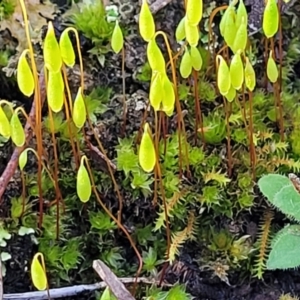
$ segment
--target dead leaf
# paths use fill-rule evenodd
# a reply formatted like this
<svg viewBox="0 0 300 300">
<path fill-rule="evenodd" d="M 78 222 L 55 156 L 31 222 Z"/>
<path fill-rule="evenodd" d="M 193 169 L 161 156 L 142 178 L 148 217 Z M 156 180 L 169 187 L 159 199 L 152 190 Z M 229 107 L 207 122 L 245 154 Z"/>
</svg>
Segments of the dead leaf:
<svg viewBox="0 0 300 300">
<path fill-rule="evenodd" d="M 27 14 L 30 26 L 30 30 L 31 40 L 33 44 L 40 42 L 41 38 L 41 30 L 44 25 L 47 25 L 47 18 L 52 19 L 54 14 L 56 10 L 56 5 L 51 3 L 50 1 L 46 1 L 42 4 L 39 0 L 24 0 L 27 11 Z M 18 40 L 18 46 L 16 50 L 20 53 L 21 52 L 28 47 L 25 31 L 23 17 L 20 2 L 19 4 L 19 0 L 16 5 L 15 10 L 11 17 L 9 19 L 5 19 L 0 22 L 0 29 L 3 30 L 8 29 L 13 37 Z"/>
</svg>

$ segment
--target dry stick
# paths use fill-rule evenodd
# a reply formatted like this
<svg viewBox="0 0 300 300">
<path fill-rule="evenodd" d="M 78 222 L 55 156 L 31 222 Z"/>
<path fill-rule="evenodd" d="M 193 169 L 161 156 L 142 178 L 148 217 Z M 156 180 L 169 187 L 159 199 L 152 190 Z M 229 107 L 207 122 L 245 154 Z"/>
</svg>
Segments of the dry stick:
<svg viewBox="0 0 300 300">
<path fill-rule="evenodd" d="M 107 284 L 104 282 L 97 282 L 99 283 L 78 285 L 60 288 L 49 289 L 49 292 L 51 299 L 63 298 L 68 297 L 77 296 L 85 292 L 92 292 L 97 290 L 106 288 Z M 10 294 L 3 294 L 3 300 L 44 300 L 48 299 L 47 291 L 35 291 L 33 292 L 18 293 Z M 137 281 L 139 283 L 150 284 L 150 285 L 159 283 L 156 281 L 150 280 L 144 277 L 140 277 Z M 118 280 L 125 284 L 130 284 L 134 283 L 136 279 L 131 277 L 125 278 L 118 278 Z M 172 285 L 163 285 L 169 287 Z"/>
<path fill-rule="evenodd" d="M 110 290 L 118 300 L 135 300 L 135 299 L 126 288 L 124 285 L 112 271 L 100 260 L 97 260 L 93 261 L 93 269 L 95 270 L 102 280 L 104 280 Z"/>
<path fill-rule="evenodd" d="M 9 162 L 8 163 L 0 178 L 0 204 L 2 203 L 3 199 L 3 195 L 9 182 L 11 178 L 14 174 L 17 168 L 19 156 L 26 147 L 26 144 L 22 147 L 16 147 L 14 150 Z M 30 124 L 35 125 L 36 109 L 36 101 L 34 101 L 31 108 L 29 115 L 30 122 L 27 121 L 24 129 L 26 137 L 26 143 L 30 140 L 33 134 Z M 40 75 L 39 79 L 40 91 L 40 101 L 41 101 L 39 105 L 42 106 L 45 100 L 45 89 L 44 74 L 43 71 Z"/>
</svg>

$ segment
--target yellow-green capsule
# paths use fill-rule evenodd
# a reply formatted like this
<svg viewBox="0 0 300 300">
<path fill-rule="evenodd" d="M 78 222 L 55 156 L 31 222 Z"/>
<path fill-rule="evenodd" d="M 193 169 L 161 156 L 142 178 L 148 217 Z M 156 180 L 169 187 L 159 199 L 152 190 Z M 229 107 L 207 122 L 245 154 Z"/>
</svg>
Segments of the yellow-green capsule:
<svg viewBox="0 0 300 300">
<path fill-rule="evenodd" d="M 221 36 L 224 37 L 225 30 L 225 26 L 227 19 L 228 15 L 229 16 L 231 8 L 232 10 L 232 5 L 229 5 L 225 11 L 221 19 L 219 26 Z"/>
<path fill-rule="evenodd" d="M 1 105 L 0 106 L 0 136 L 1 134 L 4 138 L 9 139 L 11 136 L 11 130 L 10 123 Z"/>
<path fill-rule="evenodd" d="M 149 96 L 149 100 L 151 105 L 155 111 L 158 111 L 160 108 L 163 96 L 162 90 L 163 90 L 162 76 L 160 72 L 158 72 L 154 71 L 152 75 L 150 89 Z"/>
<path fill-rule="evenodd" d="M 81 86 L 78 90 L 78 92 L 74 101 L 72 116 L 73 121 L 76 127 L 80 129 L 82 128 L 86 120 L 86 109 L 82 93 L 82 91 Z"/>
<path fill-rule="evenodd" d="M 156 162 L 156 154 L 152 139 L 150 135 L 151 133 L 148 123 L 145 123 L 144 127 L 144 131 L 142 137 L 140 146 L 139 151 L 139 162 L 142 168 L 145 172 L 152 172 L 155 166 Z"/>
<path fill-rule="evenodd" d="M 200 71 L 202 67 L 203 62 L 201 54 L 198 48 L 196 47 L 191 46 L 190 48 L 190 52 L 191 62 L 193 67 L 196 71 Z"/>
<path fill-rule="evenodd" d="M 19 157 L 19 160 L 18 161 L 20 170 L 21 170 L 22 172 L 25 167 L 27 163 L 27 159 L 28 157 L 27 152 L 28 154 L 28 149 L 24 149 L 26 150 L 22 151 Z"/>
<path fill-rule="evenodd" d="M 147 0 L 143 0 L 140 13 L 139 20 L 139 30 L 140 34 L 145 41 L 148 42 L 154 37 L 155 31 L 155 24 L 153 16 L 148 5 Z"/>
<path fill-rule="evenodd" d="M 51 21 L 48 24 L 48 28 L 44 43 L 43 53 L 45 65 L 48 70 L 54 73 L 55 73 L 59 72 L 62 66 L 62 61 L 60 49 L 59 45 L 56 38 L 54 29 Z"/>
<path fill-rule="evenodd" d="M 59 44 L 61 55 L 63 62 L 69 67 L 73 67 L 75 63 L 75 54 L 73 46 L 69 36 L 69 32 L 68 28 L 64 30 L 60 37 Z"/>
<path fill-rule="evenodd" d="M 48 104 L 52 111 L 56 113 L 61 111 L 63 106 L 64 100 L 64 84 L 61 72 L 57 72 L 55 73 L 50 71 L 49 74 L 48 78 L 47 91 L 47 98 Z"/>
<path fill-rule="evenodd" d="M 243 21 L 246 25 L 247 27 L 248 21 L 248 13 L 247 11 L 243 0 L 239 0 L 239 3 L 236 14 L 236 19 L 235 24 L 236 22 L 236 26 L 238 29 L 240 25 L 241 25 Z"/>
<path fill-rule="evenodd" d="M 20 90 L 25 96 L 29 97 L 33 94 L 35 86 L 34 77 L 30 67 L 26 58 L 26 55 L 28 51 L 28 49 L 27 49 L 22 52 L 22 53 L 19 59 L 17 69 L 17 82 Z"/>
<path fill-rule="evenodd" d="M 11 138 L 14 143 L 17 147 L 22 147 L 25 143 L 26 138 L 25 137 L 25 133 L 23 127 L 21 123 L 18 115 L 18 111 L 16 110 L 13 114 L 10 121 L 11 131 Z"/>
<path fill-rule="evenodd" d="M 273 55 L 271 50 L 269 56 L 267 63 L 267 76 L 270 82 L 275 83 L 278 79 L 279 75 L 277 66 L 275 60 L 273 59 Z"/>
<path fill-rule="evenodd" d="M 77 194 L 81 202 L 85 203 L 89 201 L 91 194 L 92 190 L 91 183 L 88 172 L 84 164 L 84 161 L 85 157 L 82 157 L 81 159 L 80 166 L 77 173 L 77 180 L 76 184 Z"/>
<path fill-rule="evenodd" d="M 228 92 L 225 96 L 225 98 L 226 98 L 228 102 L 232 102 L 235 98 L 236 96 L 236 89 L 232 86 L 231 86 Z"/>
<path fill-rule="evenodd" d="M 276 0 L 267 0 L 267 2 L 263 15 L 263 29 L 264 33 L 267 38 L 271 38 L 272 37 L 277 33 L 279 25 L 279 13 Z"/>
<path fill-rule="evenodd" d="M 154 38 L 150 40 L 147 46 L 147 56 L 150 67 L 153 70 L 151 71 L 156 71 L 161 73 L 165 73 L 165 67 L 166 69 L 165 60 L 161 51 L 157 44 L 155 39 Z"/>
<path fill-rule="evenodd" d="M 175 33 L 176 41 L 179 42 L 185 39 L 186 38 L 185 27 L 185 21 L 186 17 L 184 16 L 179 23 L 176 29 Z"/>
<path fill-rule="evenodd" d="M 230 72 L 227 64 L 223 57 L 219 55 L 218 54 L 216 58 L 219 63 L 218 71 L 217 76 L 217 82 L 218 88 L 221 94 L 221 95 L 225 96 L 228 93 L 231 86 L 231 83 Z"/>
<path fill-rule="evenodd" d="M 244 73 L 245 79 L 245 84 L 247 88 L 251 91 L 253 91 L 255 89 L 256 83 L 256 77 L 255 72 L 252 65 L 249 60 L 247 56 L 246 59 L 246 61 Z"/>
<path fill-rule="evenodd" d="M 35 254 L 32 261 L 30 270 L 33 286 L 34 284 L 35 288 L 39 290 L 39 291 L 43 291 L 47 289 L 47 280 L 46 271 L 44 268 L 44 258 L 42 253 L 39 252 Z M 41 260 L 42 262 L 39 261 Z"/>
<path fill-rule="evenodd" d="M 223 28 L 224 34 L 224 39 L 227 45 L 231 48 L 233 47 L 234 41 L 236 36 L 237 30 L 235 23 L 236 14 L 234 8 L 233 9 L 230 5 L 228 9 L 229 9 L 224 22 L 224 30 Z"/>
<path fill-rule="evenodd" d="M 111 43 L 112 48 L 115 53 L 119 53 L 123 47 L 124 43 L 124 40 L 122 31 L 119 25 L 118 21 L 116 21 L 114 29 L 112 36 Z"/>
<path fill-rule="evenodd" d="M 175 95 L 174 86 L 166 74 L 164 74 L 163 77 L 163 94 L 162 105 L 163 111 L 168 112 L 173 111 L 175 106 Z"/>
<path fill-rule="evenodd" d="M 185 29 L 186 39 L 190 46 L 197 46 L 199 41 L 200 36 L 199 33 L 198 25 L 194 25 L 190 24 L 188 20 L 186 18 L 185 25 Z"/>
<path fill-rule="evenodd" d="M 188 78 L 191 74 L 192 70 L 192 62 L 190 54 L 187 48 L 188 47 L 186 47 L 180 63 L 180 68 L 179 68 L 181 76 L 184 78 Z"/>
<path fill-rule="evenodd" d="M 187 1 L 186 12 L 186 16 L 191 25 L 196 26 L 198 25 L 202 18 L 203 12 L 203 0 L 189 0 Z"/>
<path fill-rule="evenodd" d="M 232 47 L 231 47 L 233 52 L 235 53 L 238 51 L 244 52 L 247 45 L 248 36 L 246 23 L 244 22 L 243 21 L 237 30 L 236 33 Z"/>
<path fill-rule="evenodd" d="M 232 87 L 237 90 L 238 90 L 241 88 L 244 81 L 244 68 L 241 56 L 239 51 L 236 53 L 235 53 L 231 61 L 230 66 L 230 75 Z"/>
</svg>

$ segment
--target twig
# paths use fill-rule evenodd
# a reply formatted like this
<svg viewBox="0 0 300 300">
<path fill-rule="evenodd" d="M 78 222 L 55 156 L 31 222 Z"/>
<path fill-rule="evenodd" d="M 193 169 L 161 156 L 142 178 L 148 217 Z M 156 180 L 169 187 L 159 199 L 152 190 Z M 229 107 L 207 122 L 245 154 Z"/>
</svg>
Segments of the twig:
<svg viewBox="0 0 300 300">
<path fill-rule="evenodd" d="M 113 294 L 115 295 L 118 300 L 135 300 L 135 299 L 125 287 L 124 285 L 118 277 L 100 260 L 94 260 L 93 263 L 93 268 L 101 278 L 105 281 L 107 285 L 110 289 Z"/>
<path fill-rule="evenodd" d="M 108 285 L 104 282 L 99 282 L 99 283 L 83 285 L 77 285 L 68 287 L 49 289 L 49 293 L 52 300 L 53 299 L 75 296 L 85 292 L 93 292 L 93 291 L 105 288 Z M 43 300 L 48 299 L 47 291 L 33 291 L 35 292 L 30 292 L 10 294 L 4 294 L 3 300 Z M 128 284 L 135 282 L 135 278 L 119 278 L 118 280 L 123 283 Z M 140 283 L 153 284 L 153 281 L 143 277 L 138 279 L 139 284 Z"/>
<path fill-rule="evenodd" d="M 24 146 L 22 147 L 16 147 L 14 150 L 9 162 L 8 163 L 0 178 L 0 204 L 2 203 L 3 199 L 3 195 L 9 182 L 11 178 L 14 174 L 16 170 L 18 163 L 19 156 L 25 148 L 33 133 L 33 130 L 31 130 L 31 123 L 34 127 L 35 123 L 35 101 L 34 101 L 31 108 L 29 115 L 29 118 L 30 122 L 26 122 L 25 129 L 24 127 L 26 138 L 26 142 Z M 40 92 L 41 106 L 42 106 L 45 100 L 46 93 L 45 88 L 45 83 L 44 74 L 42 71 L 39 78 Z"/>
</svg>

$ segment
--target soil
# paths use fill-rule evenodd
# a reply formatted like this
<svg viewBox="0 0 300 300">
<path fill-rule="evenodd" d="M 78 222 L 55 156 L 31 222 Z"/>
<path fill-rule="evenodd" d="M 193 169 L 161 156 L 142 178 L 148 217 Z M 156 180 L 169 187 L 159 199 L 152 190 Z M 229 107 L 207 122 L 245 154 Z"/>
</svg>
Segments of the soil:
<svg viewBox="0 0 300 300">
<path fill-rule="evenodd" d="M 178 282 L 185 284 L 189 293 L 197 300 L 277 300 L 282 293 L 289 293 L 300 296 L 300 274 L 299 270 L 265 272 L 263 281 L 252 277 L 248 274 L 242 274 L 236 271 L 230 272 L 227 283 L 214 275 L 212 270 L 202 270 L 198 264 L 199 254 L 199 246 L 190 242 L 183 247 L 177 261 L 166 270 L 165 281 L 171 284 Z M 116 156 L 115 148 L 122 133 L 122 78 L 120 56 L 109 53 L 106 58 L 107 63 L 105 68 L 101 67 L 98 62 L 90 60 L 88 53 L 92 43 L 81 36 L 83 54 L 88 67 L 93 63 L 93 68 L 85 71 L 88 75 L 88 89 L 97 86 L 109 86 L 113 91 L 111 100 L 106 111 L 99 119 L 99 135 L 109 158 L 113 160 Z M 139 11 L 139 5 L 133 4 L 135 8 L 130 15 L 121 20 L 129 29 L 126 38 L 126 59 L 125 63 L 127 103 L 128 107 L 127 120 L 125 132 L 129 134 L 139 130 L 148 95 L 149 83 L 140 82 L 136 77 L 145 60 L 145 44 L 138 34 L 138 28 L 134 17 Z M 12 258 L 6 265 L 7 273 L 3 280 L 4 293 L 20 293 L 34 290 L 29 273 L 30 263 L 33 256 L 37 251 L 37 246 L 30 236 L 19 236 L 15 234 L 7 241 L 7 245 L 3 250 L 10 253 Z M 121 190 L 124 200 L 123 220 L 126 228 L 134 228 L 136 224 L 146 225 L 153 223 L 157 215 L 149 199 L 138 198 L 133 201 L 131 191 Z M 155 15 L 157 30 L 162 29 L 168 34 L 173 49 L 179 48 L 172 35 L 183 14 L 182 1 L 174 0 Z M 236 225 L 243 222 L 242 233 L 251 234 L 250 224 L 256 231 L 262 212 L 261 207 L 256 207 L 250 212 L 244 212 L 239 215 L 238 219 L 230 220 L 224 217 L 216 221 L 221 228 L 229 223 Z M 10 200 L 21 193 L 21 181 L 17 173 L 8 186 L 4 196 L 5 200 L 1 205 L 0 211 L 2 219 L 8 218 L 10 208 Z M 30 110 L 30 101 L 21 95 L 14 83 L 9 81 L 5 83 L 1 80 L 0 97 L 23 104 L 26 110 Z M 99 280 L 90 266 L 79 274 L 72 270 L 69 277 L 71 282 L 62 282 L 59 286 L 76 285 L 95 282 Z M 115 246 L 121 247 L 129 264 L 136 265 L 136 260 L 128 242 L 121 233 L 115 233 Z M 73 213 L 73 226 L 74 236 L 85 236 L 87 219 L 84 214 Z M 99 258 L 99 250 L 94 244 L 93 238 L 87 238 L 82 251 L 89 261 Z M 9 142 L 0 148 L 0 173 L 2 173 L 14 148 Z M 113 189 L 108 188 L 107 194 L 102 195 L 108 207 L 115 213 L 118 201 Z M 91 158 L 93 168 L 108 173 L 104 162 L 96 154 L 85 150 Z M 87 293 L 76 296 L 60 298 L 63 300 L 96 299 L 94 293 Z M 58 34 L 61 29 L 61 16 L 53 20 Z M 120 186 L 124 178 L 123 172 L 115 172 L 117 180 Z M 276 215 L 275 221 L 280 225 L 282 221 L 282 215 Z M 72 76 L 72 84 L 76 86 L 78 79 Z M 259 195 L 257 202 L 264 202 Z M 33 165 L 31 172 L 36 172 Z M 217 1 L 217 5 L 222 4 Z"/>
</svg>

